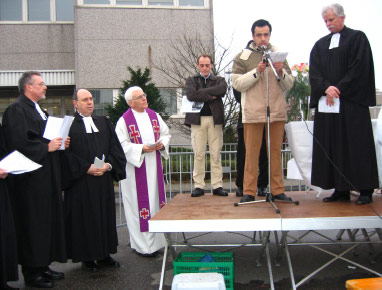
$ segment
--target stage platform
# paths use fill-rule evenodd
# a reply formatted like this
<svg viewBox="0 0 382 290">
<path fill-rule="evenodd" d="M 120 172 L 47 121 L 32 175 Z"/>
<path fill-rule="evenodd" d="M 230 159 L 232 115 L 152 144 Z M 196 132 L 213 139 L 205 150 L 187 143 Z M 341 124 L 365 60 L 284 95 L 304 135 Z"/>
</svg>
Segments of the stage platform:
<svg viewBox="0 0 382 290">
<path fill-rule="evenodd" d="M 293 199 L 299 201 L 299 205 L 287 203 L 275 202 L 281 212 L 277 214 L 269 202 L 233 206 L 241 200 L 234 193 L 230 193 L 228 197 L 215 196 L 210 193 L 195 198 L 188 194 L 178 194 L 149 221 L 149 231 L 165 233 L 168 244 L 174 257 L 173 248 L 188 242 L 186 238 L 179 244 L 171 239 L 170 233 L 178 233 L 197 232 L 201 233 L 212 232 L 261 232 L 262 240 L 260 245 L 267 260 L 271 289 L 274 289 L 273 282 L 272 268 L 270 259 L 269 236 L 271 232 L 282 232 L 281 240 L 276 242 L 278 258 L 284 248 L 288 264 L 292 288 L 295 289 L 323 269 L 339 259 L 346 259 L 342 256 L 362 243 L 371 243 L 369 234 L 365 229 L 376 229 L 372 234 L 379 237 L 379 244 L 382 240 L 382 194 L 373 194 L 373 203 L 366 205 L 355 205 L 356 195 L 352 195 L 350 202 L 323 203 L 322 199 L 330 194 L 321 194 L 317 199 L 317 192 L 311 191 L 307 192 L 290 192 L 286 194 Z M 309 233 L 317 233 L 321 230 L 336 230 L 340 233 L 338 237 L 340 241 L 344 232 L 348 234 L 350 242 L 346 242 L 329 240 L 328 243 L 319 243 L 323 245 L 343 244 L 352 246 L 338 255 L 326 250 L 322 250 L 315 242 L 311 246 L 335 257 L 327 263 L 299 282 L 295 282 L 291 258 L 289 251 L 289 246 L 304 246 L 312 244 L 304 242 L 305 231 Z M 166 246 L 163 263 L 160 289 L 162 287 L 168 248 Z M 296 238 L 289 235 L 290 231 L 302 231 L 301 236 Z M 357 232 L 361 229 L 364 237 L 360 240 L 355 238 Z M 364 269 L 372 272 L 378 276 L 382 275 L 364 266 L 356 264 Z M 347 258 L 346 262 L 353 263 Z"/>
<path fill-rule="evenodd" d="M 215 232 L 222 231 L 282 231 L 305 230 L 317 230 L 371 228 L 382 228 L 382 194 L 374 194 L 372 203 L 368 205 L 355 205 L 357 196 L 353 195 L 350 202 L 323 203 L 322 199 L 328 195 L 322 194 L 316 199 L 317 192 L 311 191 L 307 192 L 290 192 L 286 193 L 294 200 L 298 200 L 301 204 L 276 203 L 281 212 L 277 215 L 269 203 L 256 203 L 234 207 L 234 203 L 240 202 L 240 197 L 236 197 L 234 193 L 230 193 L 228 197 L 215 196 L 207 193 L 203 196 L 194 198 L 189 194 L 178 194 L 149 221 L 149 232 L 200 232 L 211 231 Z"/>
</svg>

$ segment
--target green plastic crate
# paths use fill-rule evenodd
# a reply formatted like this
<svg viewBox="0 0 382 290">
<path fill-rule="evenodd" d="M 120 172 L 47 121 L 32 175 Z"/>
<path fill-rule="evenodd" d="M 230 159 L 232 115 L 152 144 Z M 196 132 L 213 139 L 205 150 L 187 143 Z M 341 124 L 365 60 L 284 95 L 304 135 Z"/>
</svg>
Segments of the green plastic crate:
<svg viewBox="0 0 382 290">
<path fill-rule="evenodd" d="M 221 273 L 224 277 L 226 289 L 234 289 L 234 253 L 220 253 L 198 252 L 200 253 L 192 252 L 180 252 L 177 257 L 173 263 L 174 275 L 184 273 Z M 215 262 L 198 262 L 207 254 L 212 256 Z"/>
</svg>

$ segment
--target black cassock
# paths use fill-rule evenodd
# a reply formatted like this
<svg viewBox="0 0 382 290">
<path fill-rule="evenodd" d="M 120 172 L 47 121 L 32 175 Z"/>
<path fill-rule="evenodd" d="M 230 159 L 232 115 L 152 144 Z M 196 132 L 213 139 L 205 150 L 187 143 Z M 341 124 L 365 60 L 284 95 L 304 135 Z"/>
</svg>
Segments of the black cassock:
<svg viewBox="0 0 382 290">
<path fill-rule="evenodd" d="M 77 113 L 69 131 L 70 141 L 70 146 L 65 152 L 65 157 L 63 162 L 64 182 L 64 208 L 68 257 L 74 262 L 94 260 L 100 260 L 116 252 L 118 243 L 116 228 L 115 196 L 113 180 L 118 181 L 124 179 L 126 175 L 125 171 L 126 161 L 124 153 L 110 121 L 105 117 L 91 117 L 99 132 L 86 133 L 84 123 L 81 116 Z M 100 160 L 104 154 L 106 162 L 112 164 L 112 170 L 101 176 L 94 176 L 86 173 L 97 156 Z"/>
<path fill-rule="evenodd" d="M 13 216 L 9 199 L 6 183 L 4 179 L 0 179 L 0 288 L 6 287 L 6 281 L 14 281 L 18 280 L 17 250 L 16 245 L 16 232 L 15 232 Z M 3 135 L 3 131 L 0 124 L 0 160 L 6 155 L 7 151 L 5 145 L 5 141 Z"/>
<path fill-rule="evenodd" d="M 340 42 L 337 48 L 329 49 L 332 33 L 318 40 L 311 51 L 310 61 L 311 107 L 316 108 L 314 123 L 314 134 L 313 151 L 311 183 L 324 189 L 336 188 L 338 190 L 364 190 L 378 188 L 378 175 L 374 141 L 370 117 L 369 106 L 375 106 L 376 100 L 373 60 L 371 49 L 367 37 L 363 32 L 344 27 L 340 34 Z M 318 112 L 317 105 L 320 98 L 326 95 L 325 90 L 330 86 L 336 86 L 340 91 L 340 114 Z M 325 154 L 324 149 L 335 164 L 342 173 L 335 169 Z M 317 141 L 323 146 L 324 150 L 318 145 Z"/>
<path fill-rule="evenodd" d="M 42 138 L 46 123 L 36 110 L 34 102 L 22 95 L 6 109 L 3 118 L 3 125 L 6 141 L 9 151 L 17 150 L 33 161 L 43 166 L 35 171 L 18 175 L 8 175 L 7 180 L 16 228 L 18 251 L 18 263 L 24 266 L 35 267 L 46 267 L 54 261 L 66 262 L 63 211 L 63 204 L 61 186 L 60 151 L 48 152 L 48 145 L 50 141 Z"/>
</svg>

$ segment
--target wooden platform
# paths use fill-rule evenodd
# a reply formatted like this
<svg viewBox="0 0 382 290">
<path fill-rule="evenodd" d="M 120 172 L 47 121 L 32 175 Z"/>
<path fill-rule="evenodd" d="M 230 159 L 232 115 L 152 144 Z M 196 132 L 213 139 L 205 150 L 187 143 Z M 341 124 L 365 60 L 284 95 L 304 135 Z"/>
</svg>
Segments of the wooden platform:
<svg viewBox="0 0 382 290">
<path fill-rule="evenodd" d="M 328 195 L 322 194 L 317 200 L 315 192 L 307 192 L 288 192 L 288 196 L 300 201 L 299 205 L 280 203 L 276 203 L 281 212 L 277 215 L 270 204 L 266 202 L 246 205 L 234 206 L 241 199 L 231 192 L 228 197 L 223 197 L 207 194 L 201 197 L 193 198 L 188 194 L 179 194 L 175 197 L 149 221 L 149 232 L 199 232 L 210 231 L 214 232 L 223 231 L 269 231 L 280 230 L 284 231 L 299 230 L 353 229 L 366 228 L 382 228 L 382 194 L 373 194 L 373 203 L 366 205 L 355 205 L 356 196 L 352 196 L 351 202 L 322 203 L 322 199 Z"/>
</svg>

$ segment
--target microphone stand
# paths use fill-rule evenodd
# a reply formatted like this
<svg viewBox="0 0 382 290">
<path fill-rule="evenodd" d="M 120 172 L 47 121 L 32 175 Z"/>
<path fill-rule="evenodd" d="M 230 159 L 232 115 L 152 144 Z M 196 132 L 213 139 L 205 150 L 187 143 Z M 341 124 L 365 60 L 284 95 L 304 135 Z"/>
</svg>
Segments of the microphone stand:
<svg viewBox="0 0 382 290">
<path fill-rule="evenodd" d="M 266 194 L 265 200 L 263 200 L 244 202 L 234 203 L 234 206 L 244 205 L 249 204 L 258 203 L 269 202 L 275 211 L 276 214 L 281 214 L 279 209 L 274 202 L 274 198 L 272 194 L 271 185 L 271 153 L 270 146 L 271 142 L 270 137 L 270 108 L 269 85 L 269 80 L 268 71 L 270 66 L 273 71 L 278 82 L 280 82 L 280 77 L 275 69 L 269 53 L 270 52 L 263 48 L 263 60 L 266 64 L 266 68 L 265 72 L 266 76 L 267 100 L 267 131 L 268 153 L 268 170 L 269 190 Z M 298 206 L 299 201 L 276 200 L 279 202 L 292 203 Z"/>
</svg>

